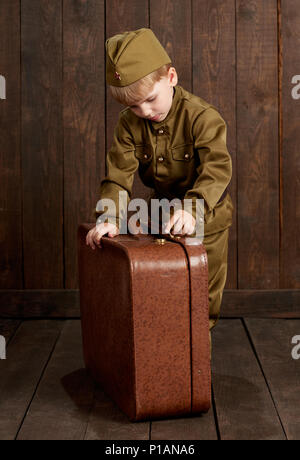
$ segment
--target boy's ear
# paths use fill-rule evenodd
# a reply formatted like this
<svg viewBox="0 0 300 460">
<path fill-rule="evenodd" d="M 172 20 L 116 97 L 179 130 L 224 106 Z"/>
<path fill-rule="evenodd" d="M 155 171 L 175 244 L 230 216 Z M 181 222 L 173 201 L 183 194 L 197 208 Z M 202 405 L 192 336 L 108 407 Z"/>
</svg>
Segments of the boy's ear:
<svg viewBox="0 0 300 460">
<path fill-rule="evenodd" d="M 178 76 L 175 68 L 174 67 L 170 67 L 169 72 L 169 82 L 172 86 L 176 86 L 178 82 Z"/>
</svg>

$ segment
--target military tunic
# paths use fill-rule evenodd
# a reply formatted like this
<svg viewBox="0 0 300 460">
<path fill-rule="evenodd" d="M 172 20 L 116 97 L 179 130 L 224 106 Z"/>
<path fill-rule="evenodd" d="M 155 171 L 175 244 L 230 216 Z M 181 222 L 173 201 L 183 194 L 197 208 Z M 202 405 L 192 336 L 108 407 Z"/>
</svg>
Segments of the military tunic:
<svg viewBox="0 0 300 460">
<path fill-rule="evenodd" d="M 120 112 L 111 147 L 107 155 L 107 175 L 101 183 L 100 198 L 109 198 L 115 201 L 117 213 L 115 217 L 119 217 L 118 201 L 120 191 L 127 191 L 128 203 L 131 199 L 134 174 L 137 170 L 143 183 L 154 190 L 153 197 L 172 199 L 204 199 L 205 214 L 204 219 L 204 244 L 208 254 L 211 327 L 214 325 L 219 315 L 220 305 L 227 272 L 227 260 L 228 228 L 231 224 L 233 207 L 231 199 L 226 190 L 232 176 L 232 161 L 226 145 L 226 126 L 225 122 L 214 106 L 178 85 L 174 88 L 172 105 L 167 117 L 159 123 L 139 117 L 128 107 Z M 191 212 L 195 217 L 195 207 Z"/>
</svg>

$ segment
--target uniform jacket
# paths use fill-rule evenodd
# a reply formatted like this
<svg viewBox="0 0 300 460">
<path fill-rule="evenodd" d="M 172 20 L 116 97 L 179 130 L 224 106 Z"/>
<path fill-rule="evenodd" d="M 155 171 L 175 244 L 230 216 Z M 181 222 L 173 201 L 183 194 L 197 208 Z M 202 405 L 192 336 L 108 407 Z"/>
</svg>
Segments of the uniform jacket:
<svg viewBox="0 0 300 460">
<path fill-rule="evenodd" d="M 205 223 L 204 227 L 205 235 L 212 234 L 231 226 L 233 206 L 231 199 L 226 190 L 232 176 L 232 165 L 231 158 L 226 146 L 226 124 L 215 107 L 177 85 L 174 89 L 172 106 L 166 118 L 160 122 L 156 122 L 138 117 L 127 107 L 120 112 L 118 122 L 115 128 L 113 142 L 107 156 L 107 174 L 101 183 L 100 192 L 100 198 L 112 198 L 115 202 L 118 216 L 118 191 L 128 191 L 128 203 L 131 198 L 134 174 L 138 170 L 142 182 L 153 189 L 153 197 L 170 199 L 177 198 L 203 198 L 205 205 Z M 95 213 L 96 217 L 102 213 Z"/>
</svg>

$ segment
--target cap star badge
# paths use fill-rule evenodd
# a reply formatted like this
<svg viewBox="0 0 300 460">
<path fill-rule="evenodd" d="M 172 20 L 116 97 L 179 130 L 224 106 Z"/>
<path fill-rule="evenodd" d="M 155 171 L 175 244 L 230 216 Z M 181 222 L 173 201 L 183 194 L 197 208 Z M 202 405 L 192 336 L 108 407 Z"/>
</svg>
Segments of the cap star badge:
<svg viewBox="0 0 300 460">
<path fill-rule="evenodd" d="M 115 79 L 120 80 L 121 80 L 121 75 L 116 71 L 114 75 L 115 77 Z"/>
</svg>

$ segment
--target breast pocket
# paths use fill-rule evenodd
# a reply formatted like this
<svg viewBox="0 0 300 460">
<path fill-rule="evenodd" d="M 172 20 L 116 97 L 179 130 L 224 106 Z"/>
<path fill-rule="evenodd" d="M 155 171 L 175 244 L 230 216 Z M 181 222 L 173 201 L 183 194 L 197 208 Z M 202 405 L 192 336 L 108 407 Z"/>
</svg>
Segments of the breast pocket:
<svg viewBox="0 0 300 460">
<path fill-rule="evenodd" d="M 140 164 L 142 164 L 146 165 L 150 163 L 152 159 L 152 152 L 151 145 L 146 144 L 142 144 L 140 145 L 136 145 L 135 148 L 135 155 L 138 160 L 139 160 Z"/>
<path fill-rule="evenodd" d="M 194 157 L 194 153 L 193 144 L 185 144 L 178 146 L 174 147 L 171 149 L 172 159 L 179 162 L 184 162 L 189 163 Z"/>
</svg>

